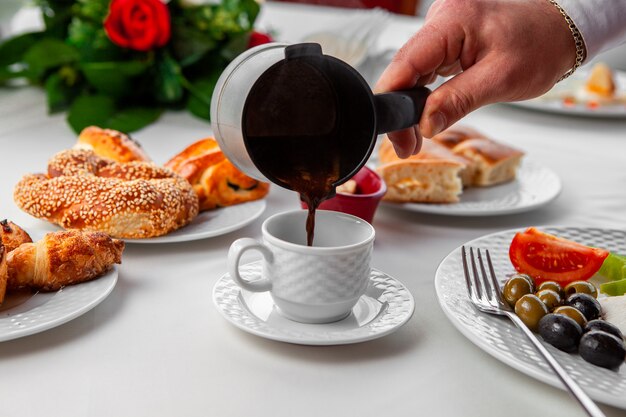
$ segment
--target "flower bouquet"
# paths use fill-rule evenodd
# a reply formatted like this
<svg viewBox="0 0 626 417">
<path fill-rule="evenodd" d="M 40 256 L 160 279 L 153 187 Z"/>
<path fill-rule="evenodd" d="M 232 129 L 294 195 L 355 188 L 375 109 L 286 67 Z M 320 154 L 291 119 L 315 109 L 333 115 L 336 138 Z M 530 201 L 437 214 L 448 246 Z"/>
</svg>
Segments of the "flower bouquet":
<svg viewBox="0 0 626 417">
<path fill-rule="evenodd" d="M 255 0 L 108 0 L 35 0 L 42 12 L 45 28 L 41 31 L 19 35 L 0 43 L 0 86 L 21 78 L 45 88 L 49 113 L 67 111 L 68 124 L 77 132 L 90 124 L 128 132 L 135 131 L 155 121 L 165 108 L 186 109 L 197 116 L 208 120 L 212 93 L 219 75 L 232 59 L 249 47 L 270 41 L 269 36 L 252 31 L 260 6 Z"/>
</svg>

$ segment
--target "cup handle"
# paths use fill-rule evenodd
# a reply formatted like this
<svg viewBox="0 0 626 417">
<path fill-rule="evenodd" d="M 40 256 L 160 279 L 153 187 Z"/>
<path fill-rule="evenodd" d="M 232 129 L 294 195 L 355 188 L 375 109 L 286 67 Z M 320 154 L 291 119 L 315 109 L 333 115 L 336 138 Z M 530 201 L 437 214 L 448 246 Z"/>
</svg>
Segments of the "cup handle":
<svg viewBox="0 0 626 417">
<path fill-rule="evenodd" d="M 266 262 L 273 262 L 273 254 L 269 248 L 262 243 L 250 238 L 240 238 L 233 242 L 229 250 L 228 257 L 228 271 L 231 277 L 240 287 L 252 292 L 263 292 L 271 290 L 272 284 L 270 280 L 266 277 L 253 281 L 247 281 L 242 278 L 239 272 L 239 265 L 242 255 L 249 250 L 256 250 L 260 252 L 264 258 Z"/>
</svg>

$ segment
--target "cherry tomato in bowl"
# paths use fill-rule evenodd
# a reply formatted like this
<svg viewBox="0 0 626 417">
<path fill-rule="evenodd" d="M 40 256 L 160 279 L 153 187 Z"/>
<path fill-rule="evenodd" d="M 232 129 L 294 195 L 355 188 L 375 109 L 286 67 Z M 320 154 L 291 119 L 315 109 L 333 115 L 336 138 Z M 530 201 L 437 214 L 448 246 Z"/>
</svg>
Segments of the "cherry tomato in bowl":
<svg viewBox="0 0 626 417">
<path fill-rule="evenodd" d="M 540 231 L 532 227 L 523 232 L 518 232 L 513 239 L 509 251 L 509 256 L 512 263 L 518 272 L 530 275 L 538 284 L 544 281 L 556 281 L 563 286 L 574 281 L 587 280 L 599 270 L 604 260 L 610 253 L 603 249 L 590 247 Z"/>
</svg>

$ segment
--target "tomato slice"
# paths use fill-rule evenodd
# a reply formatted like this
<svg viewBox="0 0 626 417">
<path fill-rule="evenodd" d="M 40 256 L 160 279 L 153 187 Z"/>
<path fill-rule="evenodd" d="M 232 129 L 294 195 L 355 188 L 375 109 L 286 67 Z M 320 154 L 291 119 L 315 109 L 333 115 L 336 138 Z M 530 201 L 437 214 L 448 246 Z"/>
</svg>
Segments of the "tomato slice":
<svg viewBox="0 0 626 417">
<path fill-rule="evenodd" d="M 579 280 L 587 280 L 599 270 L 604 260 L 610 253 L 603 249 L 590 247 L 552 235 L 542 232 L 531 226 L 526 231 L 517 233 L 510 244 L 509 257 L 516 270 L 521 273 L 528 274 L 538 283 L 549 280 L 564 284 Z"/>
</svg>

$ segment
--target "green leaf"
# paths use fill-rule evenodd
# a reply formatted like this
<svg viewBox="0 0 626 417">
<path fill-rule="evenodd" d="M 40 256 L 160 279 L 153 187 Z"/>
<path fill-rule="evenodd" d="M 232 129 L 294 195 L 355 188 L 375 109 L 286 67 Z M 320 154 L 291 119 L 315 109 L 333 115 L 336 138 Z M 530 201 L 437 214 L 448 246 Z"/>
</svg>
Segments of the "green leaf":
<svg viewBox="0 0 626 417">
<path fill-rule="evenodd" d="M 154 90 L 154 95 L 159 102 L 166 103 L 175 103 L 181 99 L 183 95 L 183 87 L 181 83 L 181 69 L 177 62 L 168 55 L 166 53 L 158 63 L 157 62 Z"/>
<path fill-rule="evenodd" d="M 189 26 L 181 19 L 178 24 L 173 27 L 173 33 L 171 45 L 174 55 L 177 59 L 182 67 L 190 65 L 196 62 L 200 59 L 208 52 L 216 48 L 217 42 L 209 36 L 193 27 Z"/>
<path fill-rule="evenodd" d="M 28 49 L 24 55 L 24 61 L 28 66 L 28 70 L 31 78 L 37 80 L 41 78 L 47 70 L 66 64 L 78 61 L 80 57 L 78 51 L 74 48 L 57 39 L 49 38 L 44 38 Z"/>
<path fill-rule="evenodd" d="M 45 88 L 47 95 L 48 112 L 53 113 L 65 110 L 79 93 L 80 91 L 80 86 L 74 82 L 76 77 L 75 70 L 68 67 L 66 71 L 62 69 L 48 77 L 45 82 Z M 66 74 L 66 72 L 71 72 L 74 74 Z"/>
<path fill-rule="evenodd" d="M 27 72 L 25 70 L 21 69 L 15 71 L 11 69 L 7 68 L 1 68 L 0 66 L 0 85 L 5 83 L 10 80 L 27 76 Z"/>
<path fill-rule="evenodd" d="M 214 70 L 207 78 L 201 79 L 185 86 L 190 91 L 190 96 L 187 105 L 189 111 L 196 116 L 206 120 L 210 120 L 210 107 L 213 91 L 221 73 L 219 70 Z"/>
<path fill-rule="evenodd" d="M 67 120 L 74 131 L 78 133 L 87 126 L 95 125 L 104 128 L 109 128 L 128 133 L 138 130 L 157 120 L 162 112 L 161 108 L 141 107 L 135 107 L 117 108 L 114 100 L 110 97 L 99 95 L 91 96 L 80 96 L 73 102 L 68 114 Z"/>
<path fill-rule="evenodd" d="M 29 33 L 10 38 L 0 44 L 0 66 L 7 66 L 22 61 L 25 51 L 34 45 L 42 36 L 44 32 L 35 32 Z"/>
<path fill-rule="evenodd" d="M 151 107 L 132 107 L 130 108 L 120 109 L 111 117 L 105 127 L 128 133 L 136 131 L 156 121 L 160 116 L 163 109 Z"/>
<path fill-rule="evenodd" d="M 123 62 L 96 62 L 82 63 L 80 67 L 88 83 L 101 93 L 118 98 L 128 94 L 133 91 L 133 78 L 142 74 L 149 68 L 150 63 L 146 61 L 131 61 Z"/>
</svg>

